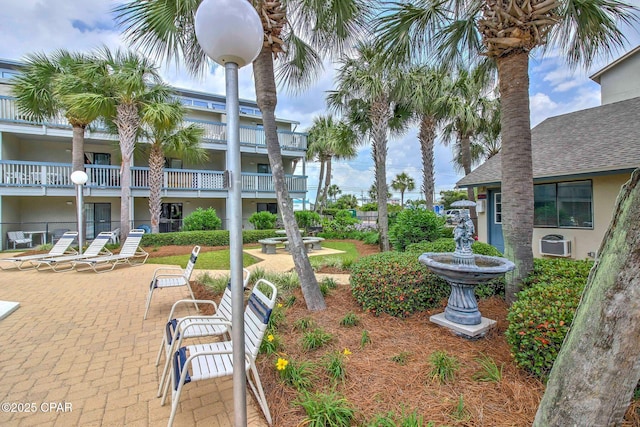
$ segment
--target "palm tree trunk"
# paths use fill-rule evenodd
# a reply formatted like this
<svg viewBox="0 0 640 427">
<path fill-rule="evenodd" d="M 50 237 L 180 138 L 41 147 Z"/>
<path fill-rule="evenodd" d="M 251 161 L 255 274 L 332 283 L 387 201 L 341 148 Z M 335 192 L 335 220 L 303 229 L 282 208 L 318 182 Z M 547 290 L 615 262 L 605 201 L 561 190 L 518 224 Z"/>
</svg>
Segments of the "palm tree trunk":
<svg viewBox="0 0 640 427">
<path fill-rule="evenodd" d="M 164 163 L 164 154 L 160 144 L 153 144 L 149 158 L 149 186 L 150 190 L 149 195 L 149 209 L 152 233 L 159 233 L 159 222 L 161 210 L 161 202 L 162 204 L 161 191 Z"/>
<path fill-rule="evenodd" d="M 640 293 L 640 223 L 637 218 L 640 207 L 640 171 L 636 170 L 620 192 L 614 211 L 614 216 L 598 252 L 601 256 L 590 274 L 580 303 L 570 329 L 551 371 L 547 387 L 539 406 L 533 425 L 537 427 L 544 426 L 617 426 L 621 424 L 635 388 L 640 378 Z"/>
<path fill-rule="evenodd" d="M 314 207 L 314 212 L 318 212 L 320 210 L 321 202 L 321 194 L 322 184 L 325 172 L 325 163 L 324 158 L 320 157 L 320 164 L 319 179 L 315 202 Z"/>
<path fill-rule="evenodd" d="M 86 125 L 74 123 L 72 123 L 73 134 L 72 139 L 72 172 L 80 170 L 84 172 L 84 138 Z"/>
<path fill-rule="evenodd" d="M 423 181 L 422 190 L 425 195 L 426 207 L 427 210 L 433 210 L 433 203 L 435 190 L 434 175 L 434 152 L 435 130 L 435 123 L 431 116 L 423 115 L 421 119 L 418 138 L 420 143 L 423 168 Z"/>
<path fill-rule="evenodd" d="M 471 143 L 469 135 L 460 135 L 461 153 L 461 159 L 463 167 L 465 174 L 465 176 L 471 173 Z M 469 209 L 469 214 L 474 226 L 474 229 L 477 233 L 478 227 L 478 223 L 477 212 L 475 206 L 471 206 Z M 473 187 L 467 187 L 467 198 L 471 201 L 475 201 L 475 195 Z"/>
<path fill-rule="evenodd" d="M 326 309 L 326 305 L 321 291 L 305 250 L 301 235 L 295 219 L 292 203 L 285 182 L 284 171 L 275 118 L 275 110 L 277 102 L 276 86 L 273 65 L 273 56 L 270 48 L 263 47 L 261 52 L 253 64 L 254 77 L 257 102 L 262 114 L 268 154 L 273 176 L 278 203 L 283 220 L 290 247 L 290 251 L 294 261 L 295 268 L 300 280 L 302 292 L 308 309 L 314 311 Z"/>
<path fill-rule="evenodd" d="M 497 58 L 501 109 L 510 113 L 501 115 L 502 140 L 502 225 L 505 248 L 505 256 L 513 261 L 516 266 L 513 272 L 507 274 L 506 299 L 508 303 L 512 303 L 521 287 L 522 280 L 528 276 L 533 267 L 532 237 L 533 231 L 533 214 L 534 210 L 529 98 L 529 83 L 528 68 L 529 56 L 527 52 L 519 52 Z"/>
<path fill-rule="evenodd" d="M 388 232 L 388 217 L 386 171 L 387 141 L 388 125 L 390 113 L 386 102 L 375 102 L 371 108 L 372 121 L 373 154 L 374 158 L 376 181 L 378 209 L 378 225 L 380 236 L 380 247 L 381 251 L 390 251 L 390 246 Z"/>
<path fill-rule="evenodd" d="M 120 219 L 121 239 L 123 241 L 129 233 L 131 225 L 130 214 L 131 190 L 131 164 L 135 143 L 137 131 L 140 124 L 140 120 L 137 106 L 130 104 L 121 104 L 117 106 L 117 114 L 115 122 L 118 129 L 118 135 L 120 139 L 120 145 L 122 161 L 120 170 L 121 198 L 121 215 Z"/>
<path fill-rule="evenodd" d="M 332 165 L 332 158 L 330 155 L 327 160 L 327 166 L 324 185 L 322 198 L 323 204 L 323 208 L 325 208 L 327 204 L 328 196 L 328 189 L 331 183 Z"/>
</svg>

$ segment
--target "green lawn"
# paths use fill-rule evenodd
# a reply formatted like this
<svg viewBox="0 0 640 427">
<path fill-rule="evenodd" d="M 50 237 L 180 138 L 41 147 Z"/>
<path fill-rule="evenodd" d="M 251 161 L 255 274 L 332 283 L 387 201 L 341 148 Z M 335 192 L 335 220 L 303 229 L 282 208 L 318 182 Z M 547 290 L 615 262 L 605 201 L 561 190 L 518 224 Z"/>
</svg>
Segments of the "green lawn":
<svg viewBox="0 0 640 427">
<path fill-rule="evenodd" d="M 323 241 L 323 247 L 344 251 L 344 254 L 339 254 L 309 257 L 314 265 L 325 262 L 338 259 L 342 261 L 346 259 L 354 260 L 358 257 L 358 253 L 353 243 L 338 241 Z M 229 259 L 229 249 L 200 253 L 197 263 L 197 269 L 226 270 L 230 270 Z M 174 265 L 178 265 L 185 268 L 189 258 L 189 254 L 167 257 L 151 258 L 151 263 Z M 243 266 L 246 267 L 258 262 L 258 259 L 245 253 L 243 255 Z"/>
<path fill-rule="evenodd" d="M 207 252 L 202 252 L 199 254 L 196 266 L 199 269 L 224 270 L 229 270 L 230 266 L 229 262 L 230 252 L 228 248 L 223 250 L 219 250 Z M 191 254 L 185 254 L 185 255 L 151 258 L 150 262 L 160 264 L 178 265 L 183 268 L 185 268 Z M 256 263 L 260 260 L 248 254 L 243 253 L 243 266 L 246 267 Z"/>
</svg>

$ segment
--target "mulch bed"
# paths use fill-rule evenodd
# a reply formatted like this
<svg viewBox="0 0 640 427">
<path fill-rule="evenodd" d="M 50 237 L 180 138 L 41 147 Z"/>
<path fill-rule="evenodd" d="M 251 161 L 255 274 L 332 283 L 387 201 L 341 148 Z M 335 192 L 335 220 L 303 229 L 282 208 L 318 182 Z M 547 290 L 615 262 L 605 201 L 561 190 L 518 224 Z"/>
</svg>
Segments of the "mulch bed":
<svg viewBox="0 0 640 427">
<path fill-rule="evenodd" d="M 544 384 L 515 366 L 505 339 L 507 306 L 503 300 L 495 297 L 478 303 L 483 316 L 497 320 L 497 326 L 482 339 L 466 340 L 430 322 L 429 316 L 443 311 L 446 300 L 441 308 L 400 319 L 383 314 L 378 316 L 363 312 L 352 297 L 349 286 L 339 286 L 326 297 L 327 310 L 319 312 L 308 312 L 300 291 L 295 291 L 296 303 L 286 310 L 286 320 L 279 333 L 282 344 L 280 357 L 298 361 L 309 361 L 317 364 L 318 383 L 313 392 L 335 390 L 345 397 L 357 410 L 356 424 L 361 424 L 372 419 L 374 415 L 391 411 L 398 414 L 416 411 L 423 416 L 425 423 L 432 420 L 436 425 L 479 426 L 524 426 L 531 425 L 544 390 Z M 305 416 L 302 408 L 292 404 L 300 396 L 296 390 L 281 383 L 275 368 L 276 356 L 260 355 L 257 364 L 275 427 L 296 427 L 303 423 Z M 333 335 L 333 340 L 326 347 L 313 351 L 304 351 L 299 343 L 303 333 L 292 327 L 296 320 L 304 317 L 311 318 L 325 331 Z M 437 350 L 443 350 L 457 358 L 459 365 L 454 381 L 443 385 L 430 378 L 429 356 Z M 351 352 L 346 363 L 346 381 L 334 384 L 323 371 L 322 362 L 324 355 L 334 351 L 342 352 L 346 347 Z M 482 355 L 490 356 L 503 370 L 502 382 L 476 382 L 472 376 L 481 369 L 477 359 Z M 628 410 L 623 426 L 640 426 L 640 403 L 637 399 Z M 191 247 L 163 247 L 151 252 L 151 257 L 190 252 Z M 211 298 L 217 301 L 221 296 L 214 296 L 203 286 L 197 282 L 192 285 L 197 298 Z M 350 312 L 356 313 L 361 321 L 356 327 L 343 327 L 339 322 Z M 378 252 L 377 248 L 354 241 L 362 255 Z M 360 342 L 364 329 L 369 332 L 371 343 L 361 348 Z M 402 353 L 407 353 L 407 362 L 403 365 L 391 360 Z M 464 410 L 461 415 L 455 410 L 462 398 Z M 343 273 L 329 268 L 325 273 Z M 201 248 L 205 251 L 221 249 L 217 248 Z"/>
</svg>

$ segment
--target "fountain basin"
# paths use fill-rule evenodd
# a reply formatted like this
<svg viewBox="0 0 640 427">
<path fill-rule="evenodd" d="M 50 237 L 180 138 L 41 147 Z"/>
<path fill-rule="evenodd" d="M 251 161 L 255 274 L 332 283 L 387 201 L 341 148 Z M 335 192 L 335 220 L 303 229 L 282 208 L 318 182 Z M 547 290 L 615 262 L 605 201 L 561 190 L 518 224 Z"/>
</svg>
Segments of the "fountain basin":
<svg viewBox="0 0 640 427">
<path fill-rule="evenodd" d="M 448 281 L 462 284 L 475 285 L 480 284 L 501 276 L 515 268 L 515 264 L 506 258 L 472 254 L 475 264 L 467 264 L 457 263 L 453 253 L 440 253 L 431 252 L 424 253 L 419 257 L 419 261 L 440 277 Z"/>
</svg>

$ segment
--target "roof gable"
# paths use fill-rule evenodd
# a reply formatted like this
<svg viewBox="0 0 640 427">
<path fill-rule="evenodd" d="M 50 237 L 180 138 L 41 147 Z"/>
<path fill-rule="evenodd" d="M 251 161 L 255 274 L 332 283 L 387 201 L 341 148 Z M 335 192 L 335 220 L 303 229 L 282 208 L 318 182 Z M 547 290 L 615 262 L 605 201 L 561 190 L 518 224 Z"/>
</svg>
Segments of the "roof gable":
<svg viewBox="0 0 640 427">
<path fill-rule="evenodd" d="M 550 177 L 591 174 L 621 170 L 640 168 L 640 97 L 546 119 L 532 130 L 532 155 L 534 179 Z M 457 186 L 474 186 L 501 182 L 501 157 L 500 152 L 457 182 Z"/>
</svg>

